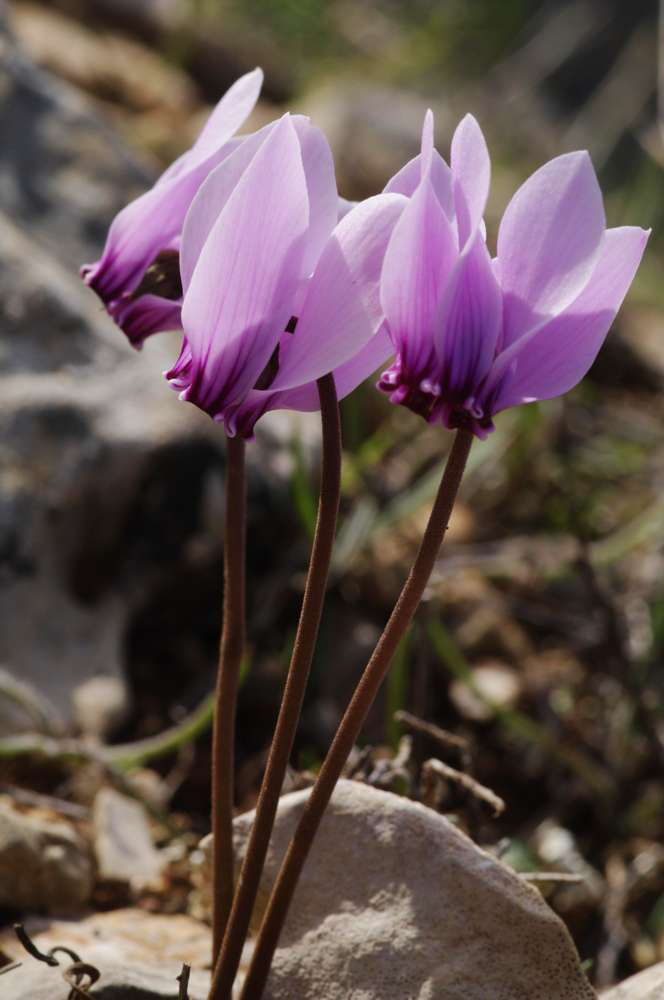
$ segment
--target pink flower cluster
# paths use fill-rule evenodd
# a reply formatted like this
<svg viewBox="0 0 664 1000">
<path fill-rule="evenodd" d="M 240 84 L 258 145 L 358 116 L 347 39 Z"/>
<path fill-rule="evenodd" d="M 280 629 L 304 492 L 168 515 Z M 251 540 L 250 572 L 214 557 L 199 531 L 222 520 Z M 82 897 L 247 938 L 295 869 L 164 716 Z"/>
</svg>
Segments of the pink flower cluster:
<svg viewBox="0 0 664 1000">
<path fill-rule="evenodd" d="M 332 154 L 323 133 L 306 118 L 289 114 L 250 135 L 235 135 L 255 106 L 263 80 L 260 69 L 240 78 L 221 99 L 194 145 L 163 173 L 152 189 L 124 208 L 113 221 L 101 259 L 81 272 L 134 346 L 158 331 L 182 329 L 181 354 L 165 377 L 180 394 L 223 423 L 228 434 L 251 437 L 259 416 L 274 408 L 318 409 L 317 379 L 332 371 L 340 398 L 392 358 L 377 384 L 389 399 L 447 427 L 466 427 L 482 438 L 493 429 L 493 415 L 511 406 L 563 394 L 587 373 L 632 282 L 649 234 L 638 227 L 606 228 L 602 196 L 587 152 L 560 155 L 537 170 L 512 197 L 499 224 L 496 257 L 489 252 L 483 218 L 490 184 L 490 158 L 478 123 L 468 114 L 454 132 L 449 166 L 433 146 L 433 115 L 425 115 L 421 152 L 390 180 L 383 193 L 350 207 L 337 193 Z"/>
</svg>

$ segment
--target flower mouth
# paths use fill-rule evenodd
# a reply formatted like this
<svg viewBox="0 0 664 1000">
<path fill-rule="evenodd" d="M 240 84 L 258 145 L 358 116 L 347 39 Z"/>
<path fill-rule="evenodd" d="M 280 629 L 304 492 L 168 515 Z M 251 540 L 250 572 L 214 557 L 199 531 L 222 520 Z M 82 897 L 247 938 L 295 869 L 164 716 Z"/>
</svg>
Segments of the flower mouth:
<svg viewBox="0 0 664 1000">
<path fill-rule="evenodd" d="M 155 295 L 170 301 L 179 301 L 183 295 L 183 290 L 181 281 L 178 251 L 173 249 L 165 249 L 158 254 L 147 268 L 139 284 L 129 296 L 133 301 L 144 295 Z"/>
<path fill-rule="evenodd" d="M 268 362 L 255 383 L 254 389 L 259 390 L 268 390 L 272 384 L 279 370 L 279 345 L 277 345 L 274 350 Z"/>
<path fill-rule="evenodd" d="M 392 404 L 405 406 L 431 424 L 439 422 L 448 429 L 463 428 L 469 430 L 483 440 L 494 428 L 491 412 L 479 403 L 476 396 L 465 393 L 453 392 L 428 378 L 417 381 L 405 381 L 398 358 L 394 365 L 382 374 L 378 383 L 378 388 L 387 394 Z"/>
<path fill-rule="evenodd" d="M 254 390 L 268 390 L 271 386 L 279 371 L 279 345 L 277 345 L 274 350 L 268 362 L 258 378 L 254 386 Z M 291 316 L 285 328 L 285 332 L 291 334 L 295 333 L 298 320 L 298 316 Z"/>
</svg>

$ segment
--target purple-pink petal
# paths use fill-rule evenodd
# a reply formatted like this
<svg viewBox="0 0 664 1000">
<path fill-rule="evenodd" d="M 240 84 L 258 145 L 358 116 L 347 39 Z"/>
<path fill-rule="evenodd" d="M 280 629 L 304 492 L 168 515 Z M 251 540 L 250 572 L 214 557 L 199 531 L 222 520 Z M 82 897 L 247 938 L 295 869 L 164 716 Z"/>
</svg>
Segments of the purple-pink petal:
<svg viewBox="0 0 664 1000">
<path fill-rule="evenodd" d="M 296 387 L 336 369 L 354 356 L 373 336 L 381 321 L 379 285 L 385 251 L 392 231 L 407 201 L 398 195 L 380 195 L 359 204 L 339 223 L 326 244 L 308 288 L 295 332 L 283 334 L 280 342 L 279 369 L 272 386 L 275 390 Z"/>
<path fill-rule="evenodd" d="M 189 208 L 183 224 L 183 235 L 180 251 L 180 270 L 183 288 L 186 293 L 202 250 L 209 235 L 235 188 L 259 149 L 277 124 L 271 123 L 243 140 L 228 157 L 212 170 L 202 183 Z"/>
<path fill-rule="evenodd" d="M 479 227 L 485 210 L 489 189 L 491 172 L 490 159 L 485 140 L 478 123 L 472 115 L 467 114 L 458 125 L 453 137 L 451 147 L 451 167 L 456 215 L 459 239 L 459 246 L 463 247 Z"/>
<path fill-rule="evenodd" d="M 436 352 L 446 392 L 463 404 L 473 398 L 477 387 L 490 369 L 494 356 L 502 319 L 502 295 L 494 274 L 491 259 L 481 234 L 476 228 L 471 242 L 460 258 L 450 279 L 441 307 L 439 326 L 442 335 L 435 340 Z"/>
<path fill-rule="evenodd" d="M 505 212 L 499 228 L 497 252 L 500 281 L 504 298 L 504 321 L 502 346 L 506 347 L 529 330 L 561 312 L 578 296 L 594 270 L 605 228 L 605 219 L 601 193 L 589 156 L 585 151 L 563 155 L 547 163 L 533 174 L 514 195 Z"/>
<path fill-rule="evenodd" d="M 310 412 L 318 410 L 320 405 L 316 383 L 312 381 L 300 386 L 282 390 L 252 390 L 238 407 L 227 415 L 225 425 L 228 433 L 251 437 L 256 421 L 268 411 L 283 409 Z M 392 344 L 384 324 L 365 346 L 353 357 L 334 370 L 335 385 L 338 399 L 342 399 L 353 391 L 366 379 L 385 363 L 392 352 Z"/>
<path fill-rule="evenodd" d="M 561 395 L 575 386 L 589 370 L 632 282 L 646 246 L 649 232 L 637 227 L 607 229 L 596 267 L 584 290 L 564 312 L 532 334 L 528 334 L 511 345 L 495 362 L 495 370 L 488 381 L 486 392 L 492 399 L 492 409 L 494 413 L 514 405 Z"/>
<path fill-rule="evenodd" d="M 156 332 L 181 329 L 181 301 L 171 301 L 156 295 L 146 294 L 135 299 L 127 297 L 111 302 L 108 307 L 109 313 L 120 328 L 124 331 L 132 346 L 140 348 L 146 338 Z"/>
<path fill-rule="evenodd" d="M 256 70 L 236 82 L 218 104 L 194 146 L 171 165 L 151 189 L 125 207 L 112 222 L 101 259 L 80 269 L 83 278 L 107 303 L 134 289 L 155 257 L 179 235 L 188 209 L 195 194 L 210 170 L 235 149 L 232 137 L 251 111 L 258 97 L 262 80 L 262 71 Z"/>
<path fill-rule="evenodd" d="M 455 216 L 455 209 L 451 169 L 433 146 L 433 114 L 428 110 L 423 127 L 421 152 L 409 162 L 389 180 L 384 189 L 385 193 L 397 193 L 411 198 L 421 182 L 423 174 L 428 170 L 430 182 L 444 213 L 451 222 Z"/>
<path fill-rule="evenodd" d="M 263 82 L 263 72 L 259 67 L 237 79 L 223 96 L 213 110 L 190 151 L 189 167 L 202 162 L 215 153 L 221 142 L 225 142 L 238 131 L 252 112 L 259 97 Z"/>
<path fill-rule="evenodd" d="M 303 257 L 303 274 L 308 275 L 313 272 L 324 245 L 337 222 L 339 207 L 334 165 L 331 149 L 322 131 L 310 123 L 309 119 L 302 116 L 293 116 L 293 123 L 299 139 L 303 166 L 306 179 L 309 205 L 310 221 Z"/>
<path fill-rule="evenodd" d="M 433 352 L 433 340 L 439 315 L 440 302 L 457 256 L 456 236 L 435 194 L 429 177 L 425 176 L 420 185 L 404 209 L 393 231 L 385 256 L 381 280 L 380 298 L 385 317 L 388 323 L 395 348 L 406 366 L 415 370 L 425 365 Z"/>
<path fill-rule="evenodd" d="M 214 415 L 241 399 L 254 385 L 269 360 L 291 316 L 291 309 L 301 278 L 303 248 L 309 222 L 307 187 L 297 133 L 289 116 L 284 116 L 258 150 L 213 226 L 201 252 L 183 302 L 182 322 L 192 356 L 191 381 L 184 396 Z"/>
</svg>

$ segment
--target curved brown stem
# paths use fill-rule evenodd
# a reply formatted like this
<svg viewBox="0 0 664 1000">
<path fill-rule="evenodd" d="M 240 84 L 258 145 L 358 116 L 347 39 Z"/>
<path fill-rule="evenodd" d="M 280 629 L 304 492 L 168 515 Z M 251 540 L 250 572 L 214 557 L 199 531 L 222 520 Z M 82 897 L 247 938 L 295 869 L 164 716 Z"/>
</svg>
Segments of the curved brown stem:
<svg viewBox="0 0 664 1000">
<path fill-rule="evenodd" d="M 259 1000 L 265 987 L 273 955 L 300 875 L 319 825 L 338 779 L 389 667 L 397 646 L 414 615 L 432 571 L 446 530 L 473 438 L 469 431 L 460 428 L 456 434 L 426 529 L 415 561 L 391 615 L 351 699 L 308 800 L 279 872 L 258 937 L 240 1000 Z"/>
<path fill-rule="evenodd" d="M 323 436 L 321 482 L 318 514 L 302 607 L 283 698 L 256 809 L 255 817 L 232 909 L 218 962 L 214 971 L 210 1000 L 229 1000 L 256 898 L 279 799 L 297 727 L 319 627 L 335 535 L 340 493 L 341 439 L 339 412 L 334 379 L 331 373 L 318 380 Z"/>
<path fill-rule="evenodd" d="M 246 492 L 245 457 L 245 440 L 239 437 L 228 437 L 227 444 L 226 490 L 225 512 L 223 620 L 214 705 L 212 760 L 212 822 L 213 840 L 212 863 L 213 893 L 212 897 L 213 965 L 218 957 L 233 899 L 234 873 L 232 827 L 234 791 L 234 760 L 235 722 L 238 682 L 246 638 L 245 605 Z"/>
</svg>

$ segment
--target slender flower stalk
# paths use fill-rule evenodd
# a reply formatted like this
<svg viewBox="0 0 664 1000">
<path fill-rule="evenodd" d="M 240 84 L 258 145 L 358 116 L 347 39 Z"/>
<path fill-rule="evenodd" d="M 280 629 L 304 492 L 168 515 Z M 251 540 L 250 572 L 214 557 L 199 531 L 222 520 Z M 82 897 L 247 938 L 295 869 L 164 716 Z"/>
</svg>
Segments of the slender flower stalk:
<svg viewBox="0 0 664 1000">
<path fill-rule="evenodd" d="M 253 825 L 241 874 L 220 956 L 214 971 L 210 1000 L 229 1000 L 256 898 L 280 795 L 298 723 L 318 632 L 335 535 L 340 493 L 341 439 L 338 403 L 333 375 L 329 374 L 317 380 L 321 411 L 323 444 L 320 495 L 316 528 L 300 617 L 283 698 L 262 784 Z"/>
<path fill-rule="evenodd" d="M 246 638 L 245 601 L 246 498 L 245 441 L 238 437 L 227 439 L 226 498 L 225 516 L 223 620 L 214 707 L 212 765 L 213 895 L 213 934 L 212 959 L 213 967 L 218 957 L 232 903 L 234 887 L 234 869 L 232 827 L 234 794 L 234 754 L 236 709 L 238 682 Z"/>
<path fill-rule="evenodd" d="M 473 439 L 472 430 L 462 428 L 457 431 L 425 532 L 415 561 L 391 615 L 357 686 L 312 790 L 279 872 L 257 940 L 252 959 L 241 995 L 241 1000 L 259 1000 L 265 987 L 273 955 L 300 875 L 326 807 L 339 777 L 386 674 L 397 647 L 416 611 L 434 566 L 451 514 Z"/>
</svg>

